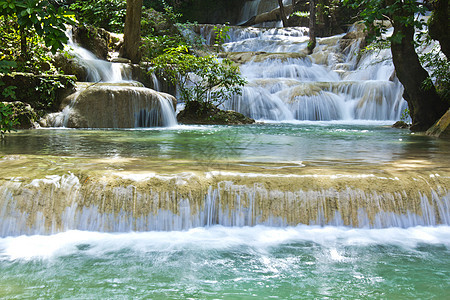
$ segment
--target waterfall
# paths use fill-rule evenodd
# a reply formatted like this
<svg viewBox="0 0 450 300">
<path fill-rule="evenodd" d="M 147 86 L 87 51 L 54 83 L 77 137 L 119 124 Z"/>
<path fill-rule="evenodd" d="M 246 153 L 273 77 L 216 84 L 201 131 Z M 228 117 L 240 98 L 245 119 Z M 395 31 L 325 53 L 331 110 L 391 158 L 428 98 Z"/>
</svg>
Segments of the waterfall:
<svg viewBox="0 0 450 300">
<path fill-rule="evenodd" d="M 85 68 L 87 73 L 86 81 L 91 82 L 114 82 L 131 81 L 131 69 L 129 65 L 121 63 L 113 63 L 108 61 L 102 60 L 97 57 L 90 51 L 77 45 L 73 40 L 72 28 L 67 28 L 66 33 L 68 38 L 68 42 L 65 50 L 75 57 L 79 64 Z"/>
<path fill-rule="evenodd" d="M 48 127 L 93 128 L 122 128 L 145 127 L 168 127 L 177 125 L 175 113 L 176 99 L 170 95 L 145 88 L 140 83 L 131 81 L 131 66 L 127 64 L 113 63 L 99 59 L 91 52 L 75 44 L 72 38 L 72 31 L 68 29 L 67 34 L 69 41 L 67 48 L 87 70 L 87 81 L 96 83 L 78 83 L 76 92 L 63 100 L 63 107 L 61 112 L 48 114 L 41 123 Z M 152 78 L 156 90 L 160 90 L 158 79 L 153 74 Z"/>
<path fill-rule="evenodd" d="M 407 107 L 406 101 L 402 99 L 403 87 L 395 76 L 390 51 L 386 51 L 359 53 L 362 38 L 347 39 L 344 35 L 318 39 L 318 45 L 312 55 L 306 55 L 305 50 L 309 39 L 307 28 L 300 27 L 280 28 L 231 27 L 229 33 L 230 37 L 223 46 L 225 53 L 220 55 L 239 64 L 242 75 L 247 79 L 248 83 L 243 89 L 243 93 L 222 104 L 222 108 L 235 110 L 257 120 L 289 121 L 296 120 L 318 120 L 322 121 L 335 120 L 386 120 L 395 121 L 399 119 Z M 200 31 L 208 42 L 212 33 L 211 26 L 205 25 Z M 355 26 L 349 30 L 356 32 L 353 36 L 358 36 L 360 28 Z M 257 1 L 246 2 L 246 5 L 256 5 Z"/>
<path fill-rule="evenodd" d="M 339 176 L 293 175 L 285 176 L 210 172 L 202 179 L 192 174 L 166 175 L 147 174 L 143 176 L 119 175 L 114 178 L 97 178 L 93 176 L 82 180 L 73 174 L 48 176 L 26 183 L 19 180 L 3 181 L 0 187 L 0 236 L 28 234 L 46 234 L 75 229 L 83 230 L 115 232 L 161 230 L 185 230 L 190 228 L 216 225 L 231 226 L 244 226 L 265 225 L 269 226 L 318 225 L 348 226 L 366 228 L 374 228 L 446 225 L 450 225 L 450 193 L 444 187 L 444 179 L 433 182 L 406 177 L 402 178 L 387 178 L 371 175 Z M 342 184 L 342 189 L 314 183 L 322 180 Z M 389 180 L 391 188 L 375 188 L 382 185 Z M 366 184 L 372 188 L 364 190 Z"/>
</svg>

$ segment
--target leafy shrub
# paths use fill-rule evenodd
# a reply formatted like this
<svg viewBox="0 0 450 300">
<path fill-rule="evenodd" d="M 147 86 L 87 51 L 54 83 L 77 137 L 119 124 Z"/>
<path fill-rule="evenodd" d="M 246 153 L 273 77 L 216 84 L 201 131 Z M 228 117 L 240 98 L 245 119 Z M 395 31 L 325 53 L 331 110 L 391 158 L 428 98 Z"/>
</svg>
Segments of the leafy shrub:
<svg viewBox="0 0 450 300">
<path fill-rule="evenodd" d="M 162 77 L 176 85 L 180 92 L 182 99 L 188 103 L 194 101 L 205 104 L 207 107 L 210 104 L 219 105 L 233 96 L 241 93 L 241 88 L 246 82 L 244 78 L 239 74 L 239 69 L 228 60 L 219 61 L 216 57 L 211 55 L 200 57 L 191 54 L 186 46 L 178 46 L 180 47 L 167 49 L 163 54 L 157 57 L 152 60 L 153 68 L 150 72 L 157 72 Z"/>
<path fill-rule="evenodd" d="M 3 139 L 5 134 L 8 132 L 10 132 L 17 123 L 17 119 L 16 121 L 13 116 L 13 112 L 10 104 L 6 104 L 2 102 L 0 102 L 0 139 Z"/>
</svg>

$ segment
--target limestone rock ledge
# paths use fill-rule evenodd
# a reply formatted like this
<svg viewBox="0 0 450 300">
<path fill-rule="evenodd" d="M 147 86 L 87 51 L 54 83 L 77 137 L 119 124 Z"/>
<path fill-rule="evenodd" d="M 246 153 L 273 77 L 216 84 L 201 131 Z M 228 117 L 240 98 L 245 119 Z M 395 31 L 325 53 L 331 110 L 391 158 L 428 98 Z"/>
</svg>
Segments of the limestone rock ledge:
<svg viewBox="0 0 450 300">
<path fill-rule="evenodd" d="M 441 137 L 450 138 L 450 108 L 441 118 L 441 119 L 436 122 L 431 128 L 426 131 L 426 134 L 430 136 Z"/>
</svg>

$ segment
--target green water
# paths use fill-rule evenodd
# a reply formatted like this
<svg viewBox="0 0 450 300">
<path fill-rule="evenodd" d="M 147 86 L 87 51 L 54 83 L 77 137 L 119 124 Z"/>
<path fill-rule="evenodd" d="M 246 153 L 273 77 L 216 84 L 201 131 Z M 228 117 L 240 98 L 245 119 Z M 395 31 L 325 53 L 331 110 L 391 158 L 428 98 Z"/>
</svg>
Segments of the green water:
<svg viewBox="0 0 450 300">
<path fill-rule="evenodd" d="M 441 159 L 449 155 L 450 143 L 425 136 L 415 135 L 406 130 L 393 129 L 379 122 L 352 124 L 325 122 L 305 123 L 296 124 L 258 124 L 250 126 L 180 126 L 173 128 L 142 130 L 81 130 L 51 129 L 13 132 L 0 145 L 0 154 L 10 154 L 52 155 L 84 157 L 141 157 L 172 159 L 201 160 L 229 159 L 247 161 L 269 161 L 273 162 L 292 161 L 319 161 L 323 163 L 338 161 L 350 163 L 356 162 L 375 163 L 407 158 L 428 159 Z"/>
<path fill-rule="evenodd" d="M 303 226 L 278 228 L 266 227 L 222 227 L 196 228 L 186 231 L 126 233 L 108 233 L 71 231 L 45 236 L 0 237 L 0 298 L 5 299 L 381 299 L 446 299 L 450 293 L 450 227 L 443 225 L 436 227 L 423 227 L 372 229 Z M 374 170 L 390 172 L 396 168 L 415 169 L 414 177 L 425 169 L 428 177 L 431 172 L 449 176 L 450 142 L 391 128 L 380 122 L 350 124 L 331 122 L 304 122 L 295 124 L 258 124 L 250 126 L 182 126 L 165 129 L 133 130 L 84 130 L 48 129 L 13 132 L 0 144 L 0 174 L 3 180 L 17 176 L 42 178 L 46 175 L 63 174 L 82 167 L 88 171 L 121 170 L 156 172 L 182 172 L 196 169 L 198 164 L 207 164 L 213 169 L 223 167 L 214 163 L 227 161 L 233 165 L 233 171 L 250 171 L 291 174 L 334 174 L 331 168 L 340 168 L 350 174 L 369 174 Z M 167 165 L 176 163 L 176 168 L 167 169 Z"/>
<path fill-rule="evenodd" d="M 449 252 L 450 230 L 448 226 L 432 228 L 424 227 L 401 229 L 396 228 L 375 230 L 303 226 L 280 229 L 258 226 L 250 228 L 230 228 L 222 227 L 200 228 L 184 232 L 159 232 L 116 234 L 106 234 L 74 231 L 46 237 L 40 236 L 8 238 L 0 239 L 0 297 L 23 299 L 297 299 L 444 299 L 449 295 L 450 256 Z"/>
</svg>

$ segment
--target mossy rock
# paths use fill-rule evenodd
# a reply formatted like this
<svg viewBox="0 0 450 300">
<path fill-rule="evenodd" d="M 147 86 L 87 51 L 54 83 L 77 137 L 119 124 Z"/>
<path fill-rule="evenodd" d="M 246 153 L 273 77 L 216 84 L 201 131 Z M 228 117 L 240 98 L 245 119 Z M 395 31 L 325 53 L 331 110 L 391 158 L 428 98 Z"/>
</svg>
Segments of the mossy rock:
<svg viewBox="0 0 450 300">
<path fill-rule="evenodd" d="M 64 98 L 75 91 L 75 87 L 76 77 L 64 75 L 36 75 L 29 73 L 13 73 L 9 74 L 0 74 L 0 82 L 4 82 L 4 85 L 0 86 L 0 96 L 8 87 L 14 87 L 14 97 L 3 97 L 2 101 L 9 102 L 19 101 L 30 104 L 33 109 L 37 111 L 52 112 L 58 110 L 62 100 Z"/>
<path fill-rule="evenodd" d="M 245 116 L 243 114 L 233 111 L 228 111 L 222 110 L 218 108 L 214 105 L 207 103 L 202 103 L 195 101 L 191 101 L 186 104 L 185 109 L 180 112 L 177 116 L 177 120 L 179 123 L 186 124 L 214 125 L 234 125 L 253 124 L 255 120 Z"/>
<path fill-rule="evenodd" d="M 103 59 L 107 59 L 110 47 L 113 41 L 109 32 L 102 28 L 98 28 L 91 26 L 81 26 L 73 29 L 73 33 L 74 41 L 78 43 L 82 47 L 92 52 L 99 58 Z"/>
<path fill-rule="evenodd" d="M 394 128 L 404 129 L 408 129 L 410 128 L 410 124 L 407 123 L 403 121 L 399 121 L 395 122 L 392 126 Z"/>
</svg>

